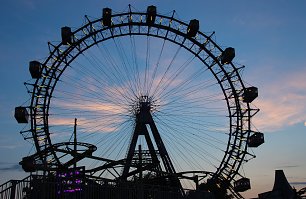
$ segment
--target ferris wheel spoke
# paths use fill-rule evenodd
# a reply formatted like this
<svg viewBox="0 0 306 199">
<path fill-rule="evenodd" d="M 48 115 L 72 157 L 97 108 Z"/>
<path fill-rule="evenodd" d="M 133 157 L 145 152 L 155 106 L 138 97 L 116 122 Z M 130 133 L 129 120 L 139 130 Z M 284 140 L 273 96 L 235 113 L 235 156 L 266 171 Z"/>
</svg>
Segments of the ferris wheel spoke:
<svg viewBox="0 0 306 199">
<path fill-rule="evenodd" d="M 167 91 L 164 91 L 164 93 L 161 93 L 160 96 L 161 99 L 166 98 L 173 97 L 171 96 L 176 96 L 181 93 L 183 95 L 187 94 L 185 93 L 184 92 L 190 93 L 194 92 L 201 91 L 204 89 L 208 89 L 210 87 L 218 85 L 213 81 L 212 80 L 199 80 L 199 82 L 193 82 L 193 80 L 197 79 L 200 75 L 206 72 L 206 70 L 204 71 L 201 69 L 200 69 L 198 70 L 186 78 L 182 80 L 181 81 L 180 83 L 174 86 Z"/>
<path fill-rule="evenodd" d="M 172 71 L 172 74 L 168 77 L 163 86 L 160 90 L 156 95 L 161 97 L 162 99 L 161 93 L 165 92 L 171 85 L 173 87 L 174 82 L 181 79 L 179 79 L 179 78 L 187 68 L 192 62 L 195 58 L 196 57 L 192 55 L 191 57 L 184 62 L 181 66 L 176 69 L 176 71 Z M 187 80 L 186 81 L 187 83 Z"/>
<path fill-rule="evenodd" d="M 137 47 L 135 41 L 134 35 L 130 35 L 130 42 L 132 50 L 131 51 L 131 55 L 133 64 L 132 65 L 133 77 L 136 90 L 136 91 L 140 92 L 141 90 L 140 76 L 139 65 L 137 57 Z"/>
<path fill-rule="evenodd" d="M 164 133 L 163 136 L 165 139 L 165 143 L 167 144 L 169 152 L 171 155 L 171 159 L 172 159 L 179 164 L 176 165 L 182 165 L 178 167 L 183 171 L 182 162 L 182 161 L 191 168 L 194 169 L 199 168 L 192 154 L 189 154 L 189 152 L 183 151 L 182 150 L 181 142 L 177 140 L 177 138 L 176 136 L 172 138 L 171 137 L 171 136 L 166 133 Z M 160 126 L 160 127 L 163 132 L 167 132 L 168 131 L 167 126 Z"/>
<path fill-rule="evenodd" d="M 170 69 L 173 64 L 173 63 L 180 51 L 182 47 L 180 45 L 175 52 L 171 60 L 166 68 L 167 69 L 163 72 L 161 77 L 157 84 L 157 85 L 154 90 L 152 94 L 152 96 L 154 96 L 158 93 L 160 88 L 164 83 L 166 77 Z"/>
<path fill-rule="evenodd" d="M 176 129 L 172 126 L 170 126 L 166 123 L 162 121 L 161 122 L 166 128 L 171 130 L 165 131 L 172 136 L 169 136 L 170 140 L 174 138 L 178 141 L 174 142 L 170 142 L 172 143 L 176 143 L 180 145 L 179 149 L 180 148 L 184 148 L 185 149 L 184 152 L 180 151 L 180 153 L 189 153 L 185 156 L 187 157 L 187 161 L 198 162 L 198 165 L 201 165 L 201 163 L 196 160 L 206 160 L 206 162 L 210 163 L 211 166 L 216 167 L 216 165 L 211 162 L 208 158 L 202 155 L 198 155 L 202 153 L 203 153 L 215 159 L 217 159 L 214 157 L 209 153 L 205 150 L 201 148 L 199 149 L 201 153 L 197 153 L 193 152 L 198 150 L 195 150 L 194 142 L 186 142 L 187 137 L 182 137 L 180 133 L 176 134 L 172 133 L 173 132 L 182 132 L 181 130 L 177 129 Z M 194 157 L 192 156 L 196 156 L 198 157 L 193 159 L 195 160 L 189 160 L 188 156 L 189 157 Z M 201 166 L 197 168 L 200 168 L 204 170 L 206 169 L 204 168 Z M 173 147 L 169 147 L 170 149 Z M 190 141 L 189 139 L 188 141 Z M 203 165 L 203 161 L 202 164 Z"/>
<path fill-rule="evenodd" d="M 205 126 L 205 124 L 194 122 L 194 120 L 189 121 L 185 119 L 179 120 L 175 120 L 171 118 L 163 119 L 170 125 L 171 123 L 171 127 L 182 133 L 182 135 L 187 135 L 193 137 L 199 136 L 199 138 L 200 138 L 204 136 L 203 142 L 212 147 L 223 150 L 216 145 L 224 145 L 224 142 L 218 138 L 217 139 L 214 135 L 214 129 L 212 129 L 209 125 Z M 215 145 L 211 144 L 213 143 L 217 144 Z M 224 136 L 226 135 L 225 133 Z"/>
<path fill-rule="evenodd" d="M 183 168 L 182 162 L 189 167 L 190 167 L 191 170 L 196 170 L 200 168 L 202 168 L 201 167 L 196 159 L 193 154 L 191 154 L 188 152 L 183 151 L 182 148 L 183 146 L 177 142 L 172 143 L 172 142 L 167 139 L 165 139 L 166 144 L 169 146 L 171 146 L 169 152 L 173 158 L 172 159 L 176 164 L 177 165 L 182 165 L 182 166 L 177 167 L 180 169 L 177 171 L 183 171 L 185 170 L 184 166 Z M 166 138 L 168 138 L 169 137 L 165 135 Z M 178 158 L 175 158 L 176 157 Z"/>
<path fill-rule="evenodd" d="M 190 110 L 186 110 L 183 108 L 175 108 L 175 107 L 162 110 L 157 112 L 156 114 L 164 115 L 165 116 L 172 117 L 179 116 L 185 118 L 197 118 L 202 121 L 202 120 L 206 120 L 209 124 L 210 121 L 217 119 L 215 118 L 225 117 L 225 116 L 224 112 L 217 109 L 212 109 L 198 108 L 195 106 L 187 106 L 184 108 L 190 108 Z M 205 114 L 203 114 L 203 112 L 200 111 L 205 111 Z M 185 106 L 183 105 L 182 105 L 178 103 L 178 105 Z M 213 124 L 213 123 L 212 121 L 211 124 Z M 216 124 L 218 123 L 214 122 Z"/>
<path fill-rule="evenodd" d="M 67 75 L 65 76 L 69 81 L 65 81 L 64 83 L 68 85 L 72 88 L 76 89 L 79 91 L 83 91 L 83 93 L 89 96 L 94 96 L 95 98 L 99 98 L 100 102 L 102 100 L 115 101 L 118 105 L 126 101 L 118 101 L 118 96 L 122 96 L 122 91 L 116 88 L 109 88 L 105 81 L 103 82 L 95 77 L 97 75 L 89 70 L 85 70 L 87 71 L 86 73 L 82 71 L 77 69 L 77 67 L 71 67 L 74 68 L 77 72 L 85 74 L 85 79 L 83 79 L 71 77 Z M 64 91 L 68 93 L 72 91 Z M 125 95 L 124 97 L 123 95 L 123 99 L 126 99 Z M 96 83 L 98 84 L 93 84 Z M 103 91 L 102 93 L 100 92 Z"/>
<path fill-rule="evenodd" d="M 91 64 L 94 68 L 97 68 L 96 72 L 91 70 L 87 67 L 81 67 L 90 73 L 91 77 L 97 82 L 104 88 L 109 90 L 109 88 L 112 84 L 115 85 L 119 86 L 114 87 L 110 87 L 119 94 L 126 100 L 130 100 L 130 96 L 129 98 L 130 93 L 130 89 L 126 89 L 126 85 L 124 79 L 123 72 L 122 72 L 116 68 L 120 67 L 115 63 L 112 62 L 113 59 L 107 49 L 103 48 L 106 52 L 102 57 L 109 57 L 109 58 L 105 60 L 111 67 L 107 67 L 106 64 L 101 61 L 95 53 L 87 52 L 86 54 L 82 54 L 86 61 Z M 91 59 L 90 60 L 87 56 L 91 57 Z M 100 74 L 102 76 L 97 76 Z M 118 85 L 118 83 L 118 82 L 121 83 Z M 101 49 L 99 46 L 97 47 Z M 102 51 L 97 51 L 100 52 Z M 107 56 L 104 55 L 106 54 Z"/>
<path fill-rule="evenodd" d="M 96 117 L 109 118 L 115 119 L 118 118 L 129 118 L 129 114 L 119 113 L 122 109 L 112 109 L 112 113 L 108 113 L 109 108 L 110 107 L 106 108 L 102 106 L 101 108 L 97 108 L 96 105 L 92 106 L 93 105 L 75 104 L 61 104 L 60 108 L 55 107 L 53 111 L 49 114 L 51 115 L 49 116 L 56 117 L 62 116 L 62 118 L 65 118 L 65 116 L 71 116 L 83 118 L 91 118 L 91 119 Z M 68 107 L 66 108 L 62 108 L 62 106 Z M 86 110 L 90 110 L 91 111 L 86 111 Z"/>
<path fill-rule="evenodd" d="M 190 100 L 189 98 L 185 99 L 184 98 L 189 96 L 190 94 L 191 93 L 179 96 L 172 97 L 174 98 L 168 101 L 164 103 L 166 104 L 162 104 L 160 105 L 166 107 L 159 110 L 161 111 L 170 113 L 171 112 L 178 112 L 180 111 L 185 112 L 189 112 L 191 109 L 194 114 L 196 113 L 200 113 L 198 114 L 204 116 L 208 116 L 210 112 L 212 115 L 210 116 L 221 116 L 226 115 L 225 113 L 225 109 L 221 108 L 220 107 L 220 106 L 211 107 L 210 104 L 216 101 L 212 101 L 215 100 L 219 99 L 217 98 L 210 98 L 211 103 L 205 102 L 202 101 L 207 99 L 204 97 L 198 101 Z"/>
<path fill-rule="evenodd" d="M 116 65 L 115 63 L 114 66 L 117 66 L 115 70 L 118 71 L 120 71 L 121 76 L 125 79 L 124 80 L 129 87 L 131 93 L 133 97 L 137 96 L 137 92 L 135 89 L 134 79 L 130 74 L 131 74 L 130 70 L 127 68 L 133 68 L 131 65 L 130 61 L 127 57 L 126 52 L 124 45 L 121 44 L 120 39 L 118 39 L 118 42 L 116 39 L 112 39 L 112 40 L 114 43 L 118 54 L 121 61 L 121 65 L 124 67 L 118 67 L 117 63 Z M 121 71 L 121 68 L 123 68 L 123 71 Z"/>
<path fill-rule="evenodd" d="M 148 96 L 148 89 L 147 84 L 148 78 L 147 80 L 148 76 L 148 69 L 150 62 L 150 39 L 148 36 L 146 39 L 146 55 L 145 64 L 144 77 L 143 86 L 142 93 L 147 96 Z"/>
<path fill-rule="evenodd" d="M 115 103 L 113 103 L 117 101 L 116 100 L 112 100 L 112 102 L 110 99 L 100 100 L 100 97 L 93 96 L 95 97 L 84 95 L 86 94 L 78 94 L 70 93 L 66 91 L 59 91 L 57 92 L 61 94 L 61 96 L 55 97 L 57 102 L 70 102 L 70 104 L 86 105 L 91 106 L 103 106 L 103 104 L 107 104 L 111 106 L 117 111 L 117 110 L 121 110 L 121 111 L 125 110 L 127 111 L 128 110 L 126 104 L 120 103 L 121 102 Z M 58 107 L 60 106 L 55 106 Z M 65 108 L 64 106 L 63 109 Z"/>
<path fill-rule="evenodd" d="M 179 117 L 181 116 L 179 114 L 175 115 L 157 116 L 158 117 L 162 117 L 169 118 L 166 120 L 172 120 L 173 126 L 180 126 L 183 128 L 185 128 L 187 126 L 191 129 L 197 130 L 201 130 L 201 134 L 202 133 L 208 134 L 205 132 L 220 133 L 226 135 L 228 135 L 229 134 L 224 131 L 218 130 L 224 128 L 224 126 L 211 122 L 203 122 L 203 120 L 197 119 L 196 119 L 197 117 L 187 119 L 183 117 Z M 191 124 L 196 125 L 197 127 L 197 128 L 193 126 L 189 126 L 188 123 Z"/>
<path fill-rule="evenodd" d="M 154 67 L 153 72 L 151 78 L 151 80 L 149 84 L 149 88 L 148 93 L 151 93 L 151 90 L 153 86 L 153 84 L 155 81 L 158 69 L 159 69 L 162 56 L 164 51 L 166 40 L 167 39 L 164 39 L 162 44 L 161 49 L 159 52 L 160 52 L 158 56 L 158 58 L 156 64 L 154 64 Z"/>
<path fill-rule="evenodd" d="M 99 145 L 100 147 L 105 148 L 105 146 L 112 146 L 112 145 L 117 142 L 112 141 L 117 137 L 121 137 L 120 133 L 124 132 L 122 129 L 127 128 L 125 127 L 129 124 L 128 121 L 126 121 L 117 125 L 114 131 L 119 132 L 119 133 L 102 133 L 98 135 L 100 135 L 98 138 L 96 137 L 97 135 L 95 132 L 90 133 L 84 133 L 82 139 L 87 140 L 93 139 L 95 140 L 94 143 Z M 102 151 L 104 150 L 99 150 Z M 112 143 L 113 142 L 115 143 Z"/>
</svg>

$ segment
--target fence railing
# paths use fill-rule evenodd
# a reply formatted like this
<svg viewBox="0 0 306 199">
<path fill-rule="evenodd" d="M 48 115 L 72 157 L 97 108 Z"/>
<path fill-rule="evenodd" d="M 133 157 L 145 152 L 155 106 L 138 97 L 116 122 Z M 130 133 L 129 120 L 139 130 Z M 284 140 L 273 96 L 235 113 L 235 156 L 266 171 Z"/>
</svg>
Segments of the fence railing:
<svg viewBox="0 0 306 199">
<path fill-rule="evenodd" d="M 11 180 L 1 185 L 0 186 L 0 199 L 23 199 L 25 195 L 25 189 L 30 186 L 30 183 L 32 179 L 32 175 L 29 176 L 21 180 Z"/>
<path fill-rule="evenodd" d="M 157 186 L 138 184 L 123 184 L 117 185 L 104 183 L 106 184 L 98 183 L 94 181 L 87 181 L 81 185 L 74 189 L 70 187 L 73 186 L 68 182 L 64 184 L 48 179 L 47 181 L 43 176 L 35 175 L 31 175 L 22 180 L 11 180 L 4 184 L 0 185 L 0 199 L 183 199 L 214 198 L 207 192 L 202 192 L 186 190 L 186 196 L 183 197 L 181 193 L 178 189 L 172 189 L 168 187 Z"/>
</svg>

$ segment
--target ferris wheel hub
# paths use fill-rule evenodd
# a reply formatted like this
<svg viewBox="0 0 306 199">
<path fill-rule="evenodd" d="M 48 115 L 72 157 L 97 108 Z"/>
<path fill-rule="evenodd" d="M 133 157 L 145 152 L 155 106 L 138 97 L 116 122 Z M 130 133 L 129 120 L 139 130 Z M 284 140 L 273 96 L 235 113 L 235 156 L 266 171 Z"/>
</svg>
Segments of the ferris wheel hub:
<svg viewBox="0 0 306 199">
<path fill-rule="evenodd" d="M 137 102 L 136 103 L 135 109 L 134 113 L 136 118 L 136 121 L 141 123 L 148 124 L 150 121 L 152 108 L 152 98 L 147 96 L 143 96 L 139 97 Z"/>
</svg>

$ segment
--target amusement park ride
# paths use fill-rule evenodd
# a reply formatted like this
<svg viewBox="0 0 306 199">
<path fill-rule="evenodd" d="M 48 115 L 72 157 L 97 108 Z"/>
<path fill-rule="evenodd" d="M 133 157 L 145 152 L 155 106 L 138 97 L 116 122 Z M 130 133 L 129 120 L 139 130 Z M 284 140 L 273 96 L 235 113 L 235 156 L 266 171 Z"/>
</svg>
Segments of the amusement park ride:
<svg viewBox="0 0 306 199">
<path fill-rule="evenodd" d="M 255 157 L 251 151 L 265 142 L 263 134 L 254 129 L 251 119 L 259 110 L 250 103 L 258 96 L 258 88 L 251 86 L 246 86 L 239 73 L 245 68 L 233 62 L 235 55 L 235 49 L 230 47 L 223 49 L 214 42 L 214 32 L 205 34 L 199 30 L 199 21 L 195 19 L 185 22 L 176 18 L 175 11 L 170 16 L 159 14 L 155 6 L 149 6 L 146 12 L 135 11 L 130 5 L 127 11 L 114 14 L 111 8 L 104 8 L 101 18 L 91 18 L 85 15 L 85 23 L 79 28 L 62 27 L 61 32 L 61 41 L 56 44 L 48 43 L 50 55 L 43 61 L 30 61 L 29 68 L 32 80 L 25 84 L 31 96 L 30 105 L 15 107 L 15 117 L 18 123 L 25 123 L 26 127 L 21 132 L 23 137 L 34 144 L 36 152 L 22 159 L 21 163 L 23 170 L 32 174 L 22 181 L 16 181 L 9 189 L 10 193 L 0 198 L 136 198 L 169 198 L 243 198 L 239 193 L 251 189 L 250 180 L 240 173 L 244 163 Z"/>
</svg>

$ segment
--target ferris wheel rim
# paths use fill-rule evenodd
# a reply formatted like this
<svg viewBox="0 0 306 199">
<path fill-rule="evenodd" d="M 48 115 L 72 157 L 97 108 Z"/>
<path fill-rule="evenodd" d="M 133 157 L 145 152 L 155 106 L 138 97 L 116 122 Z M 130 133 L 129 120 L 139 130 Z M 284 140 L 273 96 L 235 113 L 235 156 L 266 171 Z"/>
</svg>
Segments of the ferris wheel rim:
<svg viewBox="0 0 306 199">
<path fill-rule="evenodd" d="M 64 57 L 68 56 L 70 52 L 75 49 L 78 45 L 72 45 L 67 48 L 64 44 L 61 43 L 56 46 L 53 46 L 54 50 L 50 50 L 50 54 L 42 66 L 47 67 L 49 60 L 53 59 L 54 57 L 62 59 L 55 68 L 53 74 L 52 74 L 48 84 L 44 84 L 46 79 L 40 84 L 40 80 L 36 80 L 31 102 L 31 107 L 37 107 L 39 103 L 36 96 L 41 94 L 43 91 L 38 89 L 45 86 L 51 88 L 51 92 L 47 94 L 44 99 L 44 109 L 43 118 L 44 122 L 45 136 L 49 145 L 53 145 L 48 130 L 48 114 L 51 97 L 57 82 L 64 70 L 59 69 L 60 64 L 64 61 Z M 207 52 L 219 68 L 224 74 L 225 80 L 221 80 L 215 73 L 210 66 L 204 63 L 208 67 L 215 77 L 219 84 L 224 94 L 227 103 L 230 121 L 230 126 L 235 126 L 232 122 L 232 115 L 229 102 L 230 98 L 220 82 L 223 81 L 228 81 L 232 90 L 233 96 L 236 106 L 235 110 L 238 112 L 241 111 L 239 95 L 238 93 L 245 87 L 241 79 L 237 68 L 231 63 L 227 65 L 233 69 L 231 72 L 237 77 L 241 87 L 237 90 L 231 82 L 231 74 L 225 70 L 218 60 L 218 57 L 213 54 L 204 46 L 203 50 Z M 239 133 L 233 134 L 233 129 L 230 128 L 228 145 L 222 162 L 216 173 L 218 175 L 224 175 L 223 171 L 228 169 L 226 166 L 231 159 L 232 155 L 228 155 L 229 151 L 235 149 L 238 145 L 240 150 L 246 151 L 245 140 L 237 140 L 240 135 Z M 72 62 L 78 55 L 97 43 L 105 41 L 112 38 L 130 35 L 144 35 L 156 37 L 170 41 L 178 45 L 181 45 L 171 40 L 166 36 L 164 37 L 147 33 L 137 33 L 129 32 L 129 34 L 116 35 L 100 41 L 96 41 L 86 48 L 79 52 L 71 61 Z M 168 27 L 169 29 L 160 24 L 153 24 L 152 27 L 169 31 L 184 37 L 195 44 L 202 45 L 196 39 L 188 37 L 186 33 Z M 107 27 L 103 26 L 104 29 L 95 32 L 96 35 L 101 31 L 109 31 L 112 29 L 119 27 L 128 27 L 132 25 L 134 26 L 149 27 L 145 22 L 140 23 L 128 22 L 126 23 L 118 24 L 118 26 L 114 25 Z M 234 172 L 227 175 L 231 181 L 234 178 L 244 158 L 245 152 L 240 156 L 235 156 L 241 159 L 234 162 L 236 169 Z M 146 12 L 127 12 L 114 15 L 112 17 L 133 16 L 145 16 Z M 79 33 L 90 26 L 95 23 L 101 23 L 102 17 L 94 21 L 90 21 L 85 25 L 73 32 L 73 34 Z M 31 123 L 33 131 L 37 128 L 36 115 L 35 109 L 31 109 Z M 208 42 L 210 42 L 221 52 L 223 51 L 210 37 L 199 31 L 198 34 L 206 38 Z M 175 21 L 187 27 L 188 24 L 169 16 L 161 15 L 157 14 L 157 16 L 166 19 Z M 237 121 L 236 129 L 241 128 L 240 124 L 241 114 L 238 113 L 236 117 Z M 79 40 L 80 44 L 87 39 L 91 39 L 94 34 L 90 35 L 87 35 Z M 62 47 L 67 49 L 62 53 L 63 57 L 57 57 L 56 55 Z M 200 59 L 199 55 L 183 44 L 181 44 L 185 49 L 194 54 Z M 40 149 L 39 141 L 35 140 L 36 148 L 38 152 Z M 231 136 L 235 136 L 235 143 L 230 143 L 231 139 Z M 61 71 L 59 76 L 53 75 L 57 70 Z M 51 85 L 51 80 L 56 80 L 52 87 Z M 35 132 L 33 135 L 35 134 L 34 139 L 37 139 Z M 66 67 L 71 62 L 67 62 Z M 249 108 L 249 104 L 245 105 Z"/>
</svg>

